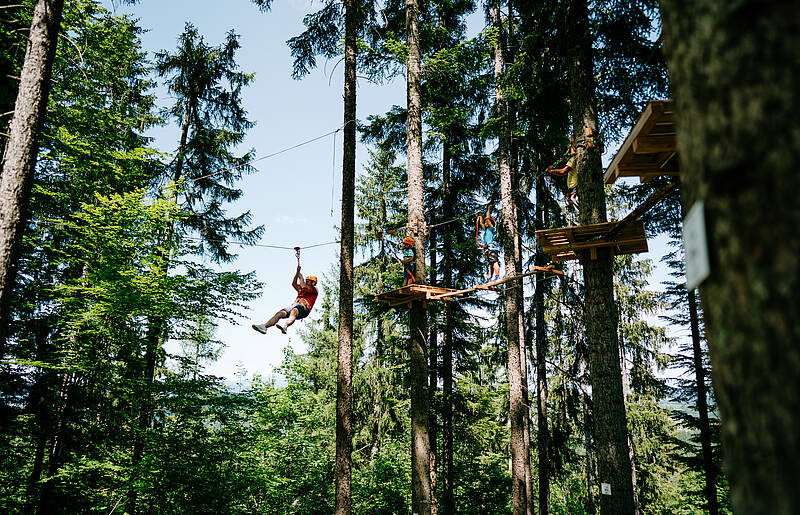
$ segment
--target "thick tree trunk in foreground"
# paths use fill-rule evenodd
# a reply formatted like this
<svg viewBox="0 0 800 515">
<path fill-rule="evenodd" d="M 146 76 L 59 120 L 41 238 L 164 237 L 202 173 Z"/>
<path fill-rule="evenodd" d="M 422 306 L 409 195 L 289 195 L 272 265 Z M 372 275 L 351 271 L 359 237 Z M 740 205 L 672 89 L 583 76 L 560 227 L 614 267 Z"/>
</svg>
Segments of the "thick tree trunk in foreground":
<svg viewBox="0 0 800 515">
<path fill-rule="evenodd" d="M 585 289 L 585 318 L 587 339 L 591 350 L 589 363 L 592 388 L 594 425 L 598 480 L 601 485 L 600 509 L 601 515 L 632 515 L 636 512 L 632 480 L 632 466 L 629 453 L 626 414 L 623 395 L 617 327 L 618 317 L 613 288 L 613 256 L 609 248 L 600 248 L 593 260 L 586 251 L 582 257 Z M 583 135 L 586 129 L 597 131 L 598 127 L 590 34 L 588 28 L 588 12 L 586 0 L 570 0 L 568 9 L 569 76 L 574 135 Z M 598 145 L 591 149 L 579 144 L 577 148 L 576 165 L 579 179 L 578 192 L 580 210 L 579 217 L 581 225 L 607 222 L 602 163 Z M 610 484 L 610 494 L 602 494 L 602 483 Z"/>
<path fill-rule="evenodd" d="M 351 488 L 352 446 L 352 402 L 353 398 L 352 367 L 354 267 L 354 236 L 356 129 L 356 39 L 357 25 L 355 0 L 345 0 L 345 69 L 344 92 L 344 125 L 341 230 L 338 347 L 335 470 L 336 477 L 335 514 L 340 515 L 349 515 L 352 509 Z"/>
<path fill-rule="evenodd" d="M 11 292 L 13 288 L 18 247 L 26 223 L 28 203 L 33 180 L 33 173 L 38 151 L 41 128 L 45 117 L 50 88 L 52 67 L 55 56 L 62 15 L 64 0 L 38 0 L 34 7 L 27 48 L 20 79 L 20 84 L 4 153 L 0 178 L 0 358 L 4 354 L 6 326 Z"/>
<path fill-rule="evenodd" d="M 800 236 L 800 203 L 797 196 L 800 189 L 800 132 L 797 119 L 800 108 L 800 25 L 796 2 L 719 2 L 707 0 L 662 0 L 665 43 L 678 116 L 678 137 L 686 205 L 703 200 L 711 275 L 699 287 L 711 357 L 714 393 L 720 410 L 726 471 L 730 482 L 735 513 L 780 515 L 800 513 L 800 415 Z"/>
<path fill-rule="evenodd" d="M 407 97 L 408 213 L 408 220 L 415 242 L 416 283 L 425 284 L 425 250 L 424 181 L 422 161 L 422 126 L 421 83 L 419 37 L 419 5 L 417 0 L 406 0 L 408 58 L 407 65 Z M 412 512 L 421 515 L 431 515 L 431 494 L 429 452 L 428 417 L 429 404 L 428 400 L 426 347 L 427 319 L 425 307 L 421 301 L 413 301 L 410 308 L 410 349 L 412 452 Z"/>
<path fill-rule="evenodd" d="M 512 470 L 512 507 L 514 515 L 527 515 L 527 494 L 525 472 L 525 450 L 524 425 L 525 410 L 523 399 L 519 317 L 522 304 L 522 279 L 507 283 L 505 295 L 506 321 L 506 331 L 508 350 L 508 368 L 511 434 L 510 438 Z M 515 201 L 508 155 L 510 141 L 505 119 L 502 123 L 506 130 L 502 130 L 498 140 L 498 158 L 501 189 L 503 240 L 505 272 L 507 276 L 513 275 L 516 269 L 519 255 Z M 496 117 L 505 117 L 505 102 L 500 84 L 504 68 L 503 47 L 500 36 L 494 50 L 494 72 L 496 84 Z M 492 4 L 492 17 L 494 27 L 502 34 L 499 0 L 494 0 Z"/>
<path fill-rule="evenodd" d="M 691 334 L 693 346 L 693 357 L 697 394 L 698 398 L 697 407 L 700 425 L 700 433 L 703 467 L 705 479 L 705 494 L 709 515 L 718 515 L 718 506 L 716 486 L 716 469 L 713 463 L 707 397 L 707 388 L 705 382 L 705 374 L 701 344 L 697 303 L 694 289 L 688 291 L 688 302 L 689 306 Z"/>
</svg>

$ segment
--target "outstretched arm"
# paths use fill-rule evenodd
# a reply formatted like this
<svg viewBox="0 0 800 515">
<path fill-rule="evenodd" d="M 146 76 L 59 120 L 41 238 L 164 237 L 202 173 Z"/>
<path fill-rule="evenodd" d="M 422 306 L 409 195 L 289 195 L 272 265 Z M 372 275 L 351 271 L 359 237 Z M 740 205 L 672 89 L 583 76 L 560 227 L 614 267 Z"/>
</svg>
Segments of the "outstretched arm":
<svg viewBox="0 0 800 515">
<path fill-rule="evenodd" d="M 554 168 L 552 165 L 547 167 L 547 172 L 553 175 L 559 176 L 563 176 L 566 175 L 571 168 L 568 164 L 562 168 Z"/>
</svg>

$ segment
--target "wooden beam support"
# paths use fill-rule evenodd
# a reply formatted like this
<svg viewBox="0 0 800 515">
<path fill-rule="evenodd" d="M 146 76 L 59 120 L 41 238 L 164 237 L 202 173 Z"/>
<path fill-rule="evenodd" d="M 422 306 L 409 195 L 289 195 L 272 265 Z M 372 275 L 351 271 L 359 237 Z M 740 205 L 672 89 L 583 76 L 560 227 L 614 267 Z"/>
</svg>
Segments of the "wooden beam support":
<svg viewBox="0 0 800 515">
<path fill-rule="evenodd" d="M 650 136 L 640 135 L 634 140 L 633 147 L 633 152 L 636 154 L 647 154 L 663 152 L 673 152 L 677 150 L 677 139 L 675 134 L 668 134 L 666 135 Z"/>
<path fill-rule="evenodd" d="M 654 192 L 639 206 L 632 211 L 616 224 L 611 230 L 606 233 L 603 237 L 608 239 L 612 239 L 617 235 L 629 224 L 633 221 L 639 219 L 641 216 L 676 189 L 680 183 L 678 181 L 674 181 L 660 188 Z"/>
</svg>

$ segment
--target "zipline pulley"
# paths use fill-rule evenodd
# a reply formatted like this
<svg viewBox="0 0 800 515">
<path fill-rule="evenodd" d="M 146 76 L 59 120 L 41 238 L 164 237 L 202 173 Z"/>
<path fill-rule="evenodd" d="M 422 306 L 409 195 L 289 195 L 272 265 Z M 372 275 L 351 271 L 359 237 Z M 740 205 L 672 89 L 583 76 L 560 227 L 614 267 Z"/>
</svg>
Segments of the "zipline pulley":
<svg viewBox="0 0 800 515">
<path fill-rule="evenodd" d="M 295 246 L 294 249 L 296 253 L 297 263 L 298 269 L 300 266 L 300 250 L 301 250 L 299 246 Z"/>
</svg>

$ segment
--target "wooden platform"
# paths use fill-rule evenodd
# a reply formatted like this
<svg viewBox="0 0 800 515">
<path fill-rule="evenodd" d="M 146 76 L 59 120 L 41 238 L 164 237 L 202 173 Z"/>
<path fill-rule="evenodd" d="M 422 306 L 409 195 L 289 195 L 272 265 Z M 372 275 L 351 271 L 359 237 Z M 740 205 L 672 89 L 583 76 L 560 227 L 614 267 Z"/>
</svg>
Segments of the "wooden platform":
<svg viewBox="0 0 800 515">
<path fill-rule="evenodd" d="M 612 184 L 620 177 L 640 177 L 641 182 L 646 182 L 654 177 L 663 176 L 680 176 L 673 104 L 672 100 L 652 100 L 648 105 L 614 157 L 604 175 L 605 184 Z"/>
<path fill-rule="evenodd" d="M 416 300 L 421 300 L 425 303 L 429 300 L 437 300 L 441 298 L 445 300 L 452 300 L 452 296 L 458 296 L 463 295 L 458 290 L 426 285 L 418 285 L 414 284 L 385 292 L 375 295 L 375 300 L 379 301 L 388 302 L 390 306 L 394 306 L 409 303 Z M 443 297 L 439 296 L 446 295 Z"/>
<path fill-rule="evenodd" d="M 544 252 L 550 254 L 552 261 L 581 260 L 585 252 L 589 254 L 590 259 L 595 259 L 597 248 L 610 247 L 615 255 L 619 255 L 646 252 L 648 248 L 643 223 L 637 220 L 628 223 L 611 238 L 603 237 L 617 226 L 617 222 L 610 222 L 597 224 L 542 230 L 536 232 L 537 238 Z"/>
</svg>

